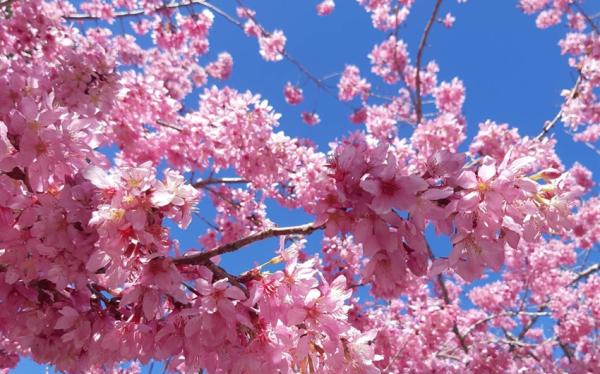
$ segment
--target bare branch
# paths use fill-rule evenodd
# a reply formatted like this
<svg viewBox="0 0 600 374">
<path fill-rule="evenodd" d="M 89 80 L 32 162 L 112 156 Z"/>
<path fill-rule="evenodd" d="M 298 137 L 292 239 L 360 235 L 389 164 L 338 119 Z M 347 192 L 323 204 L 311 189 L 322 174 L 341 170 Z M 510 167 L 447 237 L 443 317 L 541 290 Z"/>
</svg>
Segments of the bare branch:
<svg viewBox="0 0 600 374">
<path fill-rule="evenodd" d="M 542 131 L 535 137 L 535 140 L 542 140 L 546 135 L 556 124 L 562 117 L 564 113 L 563 109 L 564 105 L 566 105 L 577 96 L 578 90 L 580 85 L 583 80 L 583 76 L 584 75 L 580 74 L 565 103 L 562 105 L 560 110 L 552 120 L 546 122 L 543 127 Z"/>
<path fill-rule="evenodd" d="M 600 150 L 591 143 L 586 141 L 581 142 L 587 147 L 598 155 L 600 155 Z M 565 126 L 564 131 L 572 137 L 575 137 L 576 133 L 575 133 L 567 128 Z M 577 140 L 573 139 L 576 141 L 579 141 Z"/>
<path fill-rule="evenodd" d="M 559 340 L 558 341 L 559 346 L 567 358 L 570 364 L 571 362 L 572 364 L 573 357 L 573 353 L 572 353 L 567 345 Z"/>
<path fill-rule="evenodd" d="M 186 256 L 177 257 L 173 259 L 173 263 L 180 265 L 188 264 L 193 265 L 206 264 L 211 258 L 222 254 L 236 251 L 241 248 L 255 242 L 263 240 L 272 237 L 295 234 L 308 235 L 317 230 L 322 228 L 324 226 L 316 226 L 312 223 L 302 225 L 285 227 L 278 227 L 270 228 L 258 233 L 246 237 L 230 243 L 219 246 L 209 251 Z"/>
<path fill-rule="evenodd" d="M 182 7 L 188 7 L 197 4 L 212 10 L 230 22 L 234 23 L 237 26 L 242 27 L 241 23 L 220 9 L 204 0 L 190 0 L 187 2 L 177 2 L 166 4 L 156 9 L 156 11 L 175 9 Z M 67 20 L 77 21 L 98 20 L 102 19 L 101 17 L 89 14 L 81 13 L 76 14 L 66 15 L 62 17 Z M 123 11 L 114 13 L 113 18 L 121 18 L 137 16 L 141 16 L 147 13 L 145 9 L 135 9 L 133 10 Z"/>
<path fill-rule="evenodd" d="M 416 121 L 417 125 L 421 122 L 422 116 L 422 104 L 421 89 L 420 70 L 422 62 L 423 53 L 425 48 L 430 31 L 433 25 L 442 2 L 442 0 L 436 0 L 433 10 L 420 41 L 417 54 L 416 65 L 415 92 L 416 100 L 415 107 L 416 117 Z"/>
<path fill-rule="evenodd" d="M 204 180 L 200 180 L 194 183 L 192 186 L 196 188 L 203 188 L 209 185 L 214 184 L 239 184 L 248 183 L 250 182 L 246 180 L 241 178 L 209 178 Z"/>
<path fill-rule="evenodd" d="M 578 273 L 577 274 L 577 275 L 572 282 L 571 280 L 570 286 L 580 281 L 581 280 L 586 278 L 594 273 L 599 271 L 600 269 L 600 263 L 596 263 L 596 264 L 590 266 L 584 270 Z"/>
<path fill-rule="evenodd" d="M 598 15 L 598 14 L 591 16 L 588 15 L 581 6 L 581 5 L 575 2 L 574 2 L 570 4 L 569 5 L 577 9 L 578 12 L 583 15 L 583 16 L 586 20 L 586 21 L 589 25 L 596 33 L 600 33 L 600 30 L 594 21 L 594 20 Z"/>
<path fill-rule="evenodd" d="M 162 120 L 157 120 L 156 123 L 161 126 L 164 127 L 166 127 L 175 130 L 179 132 L 183 131 L 183 129 L 174 125 L 169 124 Z"/>
</svg>

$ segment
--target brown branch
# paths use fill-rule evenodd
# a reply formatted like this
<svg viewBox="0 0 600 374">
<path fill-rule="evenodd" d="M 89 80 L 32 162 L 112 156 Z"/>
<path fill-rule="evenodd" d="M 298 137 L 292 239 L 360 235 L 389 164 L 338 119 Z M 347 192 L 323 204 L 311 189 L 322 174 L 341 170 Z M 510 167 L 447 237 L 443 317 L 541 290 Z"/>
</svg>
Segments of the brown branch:
<svg viewBox="0 0 600 374">
<path fill-rule="evenodd" d="M 243 25 L 237 20 L 219 8 L 208 2 L 203 0 L 190 0 L 187 2 L 174 3 L 166 4 L 157 8 L 156 11 L 175 9 L 182 7 L 187 7 L 195 5 L 200 5 L 213 11 L 221 16 L 231 23 L 243 29 Z M 78 14 L 66 15 L 62 17 L 67 20 L 79 21 L 92 20 L 100 20 L 100 17 L 89 14 Z M 140 16 L 146 14 L 146 10 L 142 9 L 134 9 L 136 10 L 123 11 L 114 13 L 113 18 L 120 18 L 136 16 Z"/>
<path fill-rule="evenodd" d="M 117 308 L 117 302 L 114 298 L 110 299 L 103 295 L 98 285 L 94 284 L 87 284 L 87 287 L 97 299 L 101 300 L 105 305 L 106 308 L 108 309 L 115 319 L 120 320 L 123 316 L 121 312 Z"/>
<path fill-rule="evenodd" d="M 230 243 L 219 246 L 209 251 L 181 257 L 173 258 L 173 263 L 180 265 L 188 264 L 189 265 L 193 265 L 206 264 L 211 258 L 222 254 L 236 251 L 241 248 L 255 242 L 263 240 L 271 237 L 295 234 L 308 235 L 317 230 L 322 228 L 324 226 L 316 226 L 312 223 L 302 225 L 285 227 L 278 227 L 270 228 L 258 233 L 246 237 Z"/>
<path fill-rule="evenodd" d="M 239 282 L 239 279 L 233 275 L 229 273 L 224 269 L 213 262 L 208 260 L 205 264 L 213 273 L 221 279 L 226 278 L 234 286 L 238 288 L 244 292 L 246 298 L 250 298 L 250 294 L 247 288 Z"/>
<path fill-rule="evenodd" d="M 211 5 L 201 0 L 191 0 L 187 3 L 174 3 L 166 4 L 160 7 L 156 8 L 156 11 L 166 10 L 170 9 L 174 9 L 195 4 L 199 4 L 204 6 Z M 89 14 L 83 13 L 77 13 L 79 14 L 64 15 L 63 18 L 67 20 L 78 21 L 94 20 L 98 20 L 102 19 L 101 17 Z M 116 12 L 113 14 L 113 18 L 123 18 L 127 17 L 140 16 L 146 14 L 146 9 L 135 9 L 126 11 Z"/>
<path fill-rule="evenodd" d="M 593 19 L 597 17 L 599 15 L 598 14 L 591 16 L 588 15 L 581 6 L 580 4 L 574 2 L 570 4 L 569 5 L 578 9 L 576 10 L 581 14 L 582 14 L 586 21 L 590 26 L 596 33 L 600 33 L 600 30 L 596 24 Z"/>
<path fill-rule="evenodd" d="M 460 343 L 461 347 L 465 353 L 469 353 L 469 350 L 465 340 L 465 337 L 461 334 L 457 324 L 456 319 L 453 323 L 452 331 L 458 339 Z M 452 304 L 451 303 L 446 285 L 442 275 L 438 273 L 437 278 L 438 282 L 441 289 L 444 302 L 448 305 Z"/>
<path fill-rule="evenodd" d="M 522 331 L 519 334 L 517 338 L 519 340 L 523 339 L 526 334 L 534 325 L 543 314 L 548 308 L 548 302 L 547 302 L 538 308 L 537 314 L 524 326 Z M 577 274 L 575 278 L 567 285 L 572 286 L 581 280 L 586 278 L 590 275 L 600 270 L 600 264 L 597 263 L 576 274 Z"/>
<path fill-rule="evenodd" d="M 246 180 L 241 178 L 209 178 L 204 180 L 200 180 L 191 185 L 196 188 L 203 188 L 209 185 L 214 184 L 239 184 L 248 183 L 250 182 Z"/>
<path fill-rule="evenodd" d="M 200 292 L 198 291 L 193 287 L 184 282 L 182 282 L 182 285 L 188 290 L 194 294 L 199 297 L 202 296 Z"/>
<path fill-rule="evenodd" d="M 425 48 L 430 31 L 433 25 L 442 2 L 442 0 L 436 0 L 433 10 L 420 41 L 417 54 L 416 65 L 415 91 L 416 101 L 415 109 L 416 115 L 416 121 L 417 125 L 421 122 L 422 116 L 422 101 L 421 92 L 420 69 L 422 62 L 423 53 Z"/>
<path fill-rule="evenodd" d="M 560 110 L 553 119 L 545 123 L 542 130 L 534 139 L 539 141 L 543 139 L 546 135 L 556 124 L 562 117 L 564 113 L 563 109 L 564 105 L 566 105 L 577 96 L 578 89 L 581 84 L 583 80 L 583 76 L 580 72 L 580 74 L 567 99 L 563 105 L 562 104 Z"/>
<path fill-rule="evenodd" d="M 465 337 L 469 335 L 479 326 L 483 324 L 493 320 L 497 318 L 508 317 L 515 317 L 523 315 L 530 316 L 534 316 L 538 318 L 541 316 L 547 316 L 550 314 L 546 312 L 529 312 L 521 311 L 519 312 L 510 312 L 495 314 L 482 319 L 470 325 L 463 335 Z"/>
<path fill-rule="evenodd" d="M 572 353 L 567 345 L 559 340 L 558 341 L 559 346 L 565 355 L 568 359 L 569 363 L 572 363 L 573 359 L 573 353 Z"/>
<path fill-rule="evenodd" d="M 169 124 L 162 120 L 157 120 L 156 123 L 161 126 L 164 127 L 169 128 L 175 130 L 179 132 L 183 131 L 183 129 L 174 125 Z"/>
</svg>

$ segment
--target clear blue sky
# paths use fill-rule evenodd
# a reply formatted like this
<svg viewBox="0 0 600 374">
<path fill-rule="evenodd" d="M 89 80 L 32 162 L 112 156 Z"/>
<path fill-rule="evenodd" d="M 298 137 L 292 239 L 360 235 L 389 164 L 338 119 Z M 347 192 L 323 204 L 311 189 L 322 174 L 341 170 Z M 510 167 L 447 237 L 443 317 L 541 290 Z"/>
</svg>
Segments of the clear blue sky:
<svg viewBox="0 0 600 374">
<path fill-rule="evenodd" d="M 557 113 L 562 102 L 560 90 L 572 87 L 575 78 L 557 44 L 566 30 L 564 25 L 541 31 L 535 27 L 535 18 L 524 15 L 516 6 L 517 1 L 470 1 L 460 6 L 455 0 L 446 0 L 442 6 L 441 15 L 451 10 L 457 20 L 450 30 L 437 23 L 431 33 L 424 60 L 435 59 L 440 67 L 439 80 L 450 80 L 456 76 L 463 80 L 467 91 L 464 113 L 467 118 L 469 139 L 476 133 L 480 122 L 490 119 L 499 123 L 504 122 L 519 128 L 520 134 L 534 136 L 539 132 L 545 120 L 551 119 Z M 247 89 L 262 95 L 282 114 L 280 129 L 293 136 L 309 138 L 316 142 L 323 151 L 327 151 L 327 143 L 358 128 L 346 119 L 352 110 L 320 91 L 288 62 L 267 63 L 259 56 L 257 42 L 217 16 L 210 38 L 211 50 L 204 61 L 212 61 L 220 51 L 228 51 L 234 58 L 233 74 L 226 84 L 241 90 Z M 268 30 L 283 29 L 288 39 L 287 50 L 316 76 L 322 77 L 343 70 L 344 64 L 356 64 L 366 76 L 370 69 L 367 56 L 374 44 L 382 41 L 386 34 L 372 29 L 369 15 L 354 0 L 338 0 L 336 10 L 329 17 L 317 17 L 314 7 L 319 1 L 255 0 L 244 3 L 257 11 L 257 18 Z M 577 160 L 597 174 L 600 170 L 600 158 L 582 144 L 573 142 L 562 130 L 562 125 L 556 127 L 552 134 L 558 138 L 558 152 L 567 168 Z M 400 37 L 406 41 L 413 61 L 420 36 L 433 5 L 433 0 L 417 1 L 412 13 L 400 31 Z M 223 264 L 233 273 L 247 270 L 255 262 L 261 262 L 271 257 L 277 244 L 270 240 L 223 259 Z M 309 222 L 310 216 L 269 206 L 270 218 L 281 226 Z M 306 101 L 298 107 L 291 107 L 283 100 L 282 87 L 288 80 L 303 87 Z M 196 246 L 196 237 L 206 226 L 195 222 L 186 233 L 177 234 L 184 247 Z M 310 127 L 301 122 L 299 114 L 303 110 L 319 112 L 322 121 L 318 126 Z M 44 368 L 24 359 L 17 368 L 16 373 L 42 373 Z M 391 92 L 378 78 L 368 75 L 376 92 Z M 233 13 L 233 1 L 219 0 L 215 4 Z M 186 106 L 195 108 L 198 96 L 194 95 L 186 101 Z M 211 210 L 206 200 L 200 207 L 201 211 Z M 318 248 L 318 237 L 309 241 L 313 248 Z M 435 244 L 443 245 L 443 240 L 433 239 Z M 329 81 L 334 88 L 337 78 Z M 112 28 L 119 30 L 117 22 Z"/>
</svg>

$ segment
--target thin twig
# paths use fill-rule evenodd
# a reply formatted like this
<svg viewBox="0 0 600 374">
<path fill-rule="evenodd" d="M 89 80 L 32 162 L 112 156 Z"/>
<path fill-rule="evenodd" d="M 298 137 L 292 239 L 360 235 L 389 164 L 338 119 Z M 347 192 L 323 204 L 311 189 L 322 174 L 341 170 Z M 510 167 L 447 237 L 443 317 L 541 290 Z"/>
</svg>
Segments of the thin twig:
<svg viewBox="0 0 600 374">
<path fill-rule="evenodd" d="M 416 121 L 417 125 L 421 122 L 422 116 L 422 103 L 421 90 L 420 69 L 422 62 L 423 53 L 425 48 L 430 31 L 433 25 L 442 2 L 442 0 L 436 0 L 436 2 L 431 15 L 425 29 L 420 41 L 418 50 L 417 54 L 416 65 L 415 91 L 416 101 L 415 109 L 416 117 Z"/>
<path fill-rule="evenodd" d="M 181 2 L 166 4 L 154 10 L 158 11 L 181 8 L 182 7 L 188 7 L 195 4 L 200 5 L 212 10 L 234 24 L 241 26 L 239 22 L 229 15 L 213 5 L 203 0 L 191 0 L 187 2 Z M 76 14 L 64 15 L 63 18 L 67 20 L 77 21 L 96 20 L 101 20 L 102 17 L 84 13 L 78 13 Z M 148 12 L 144 9 L 136 9 L 132 10 L 122 11 L 113 13 L 113 18 L 121 18 L 145 15 Z M 15 0 L 8 0 L 11 2 Z"/>
<path fill-rule="evenodd" d="M 588 15 L 581 6 L 581 5 L 575 2 L 574 2 L 570 4 L 571 6 L 577 8 L 578 12 L 583 15 L 587 22 L 590 26 L 596 33 L 600 33 L 600 30 L 596 24 L 593 19 L 598 15 L 590 16 Z"/>
<path fill-rule="evenodd" d="M 209 251 L 186 256 L 177 257 L 173 259 L 173 263 L 180 265 L 186 264 L 193 265 L 204 264 L 211 258 L 222 254 L 236 251 L 241 248 L 255 242 L 263 240 L 272 237 L 286 235 L 297 234 L 308 235 L 317 230 L 322 228 L 324 226 L 316 226 L 312 223 L 302 225 L 285 227 L 278 227 L 270 228 L 258 233 L 246 237 L 230 243 L 219 246 Z"/>
<path fill-rule="evenodd" d="M 556 115 L 553 119 L 545 123 L 542 130 L 534 139 L 539 141 L 543 139 L 546 135 L 556 124 L 562 117 L 564 113 L 564 105 L 566 105 L 577 96 L 578 89 L 581 84 L 583 80 L 583 75 L 580 73 L 578 78 L 567 99 L 564 104 Z"/>
<path fill-rule="evenodd" d="M 196 188 L 203 188 L 209 185 L 214 184 L 239 184 L 248 183 L 250 182 L 246 180 L 241 178 L 207 178 L 209 179 L 200 180 L 194 183 L 192 186 Z"/>
<path fill-rule="evenodd" d="M 461 347 L 466 354 L 469 350 L 465 340 L 465 337 L 461 334 L 457 324 L 456 319 L 453 323 L 452 331 L 458 339 L 460 343 Z M 448 305 L 452 304 L 451 303 L 448 291 L 446 287 L 445 282 L 442 275 L 438 273 L 437 278 L 438 282 L 441 289 L 444 302 Z"/>
<path fill-rule="evenodd" d="M 600 155 L 600 150 L 591 143 L 586 141 L 582 141 L 583 144 L 598 155 Z M 574 141 L 580 141 L 573 138 L 577 135 L 577 134 L 565 127 L 564 130 L 566 133 L 572 137 Z"/>
<path fill-rule="evenodd" d="M 164 127 L 166 127 L 175 130 L 179 132 L 183 131 L 183 129 L 174 125 L 169 124 L 162 120 L 157 120 L 156 123 L 161 126 Z"/>
<path fill-rule="evenodd" d="M 518 340 L 522 340 L 526 334 L 535 324 L 543 314 L 541 313 L 545 312 L 548 307 L 548 302 L 547 302 L 538 308 L 537 314 L 524 326 L 522 331 L 519 334 L 517 338 Z M 600 270 L 600 264 L 597 263 L 593 265 L 578 273 L 574 279 L 570 282 L 568 286 L 572 286 L 581 280 L 586 278 L 590 275 Z"/>
</svg>

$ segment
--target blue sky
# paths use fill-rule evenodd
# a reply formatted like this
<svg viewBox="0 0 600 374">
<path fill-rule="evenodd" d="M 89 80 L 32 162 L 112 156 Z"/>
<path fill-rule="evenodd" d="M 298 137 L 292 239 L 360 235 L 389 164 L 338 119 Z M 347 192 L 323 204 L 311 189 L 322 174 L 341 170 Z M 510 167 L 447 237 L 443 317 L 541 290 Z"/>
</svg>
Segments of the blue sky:
<svg viewBox="0 0 600 374">
<path fill-rule="evenodd" d="M 462 5 L 452 0 L 443 2 L 440 16 L 450 10 L 457 19 L 454 26 L 448 29 L 437 23 L 431 32 L 424 62 L 434 58 L 440 66 L 439 80 L 449 80 L 456 76 L 464 82 L 467 94 L 464 110 L 469 139 L 477 133 L 479 123 L 489 119 L 519 128 L 520 135 L 536 136 L 545 121 L 555 116 L 562 102 L 560 91 L 573 86 L 576 77 L 569 67 L 557 44 L 567 29 L 562 25 L 546 30 L 535 28 L 535 18 L 523 14 L 516 6 L 517 1 L 470 1 Z M 280 129 L 293 136 L 309 138 L 316 142 L 322 151 L 327 151 L 327 143 L 358 129 L 346 119 L 358 102 L 344 105 L 319 90 L 288 62 L 270 63 L 260 58 L 256 40 L 247 37 L 238 29 L 216 16 L 210 39 L 211 50 L 203 62 L 214 60 L 219 52 L 228 51 L 234 57 L 234 69 L 231 77 L 226 83 L 210 82 L 262 94 L 282 115 Z M 336 10 L 329 17 L 317 17 L 314 7 L 319 1 L 255 0 L 244 3 L 257 11 L 257 18 L 268 30 L 283 29 L 288 39 L 286 50 L 316 76 L 322 77 L 342 71 L 345 64 L 358 65 L 363 74 L 369 77 L 377 93 L 390 93 L 390 89 L 378 78 L 368 74 L 370 68 L 367 56 L 374 44 L 381 42 L 386 34 L 372 28 L 370 16 L 353 0 L 338 0 Z M 558 139 L 558 152 L 567 168 L 577 160 L 597 174 L 600 170 L 600 158 L 582 144 L 573 142 L 559 124 L 551 133 Z M 406 22 L 400 29 L 399 37 L 407 42 L 413 62 L 418 42 L 433 5 L 433 0 L 418 0 Z M 267 241 L 240 251 L 224 259 L 223 264 L 232 272 L 241 272 L 272 257 L 278 241 Z M 293 212 L 271 205 L 268 210 L 273 221 L 282 226 L 310 222 L 310 217 L 301 212 Z M 301 85 L 305 94 L 305 102 L 297 107 L 288 106 L 283 99 L 282 88 L 287 81 Z M 197 246 L 196 238 L 205 225 L 195 222 L 187 232 L 177 234 L 184 247 Z M 300 118 L 300 112 L 316 110 L 321 117 L 321 123 L 313 127 L 305 125 Z M 42 373 L 44 368 L 24 359 L 15 373 Z M 233 1 L 220 0 L 212 2 L 234 14 Z M 192 95 L 186 102 L 186 107 L 197 108 L 197 95 Z M 200 206 L 200 211 L 211 211 L 207 199 Z M 318 235 L 308 243 L 318 249 Z M 433 239 L 434 245 L 447 246 L 444 240 Z M 337 79 L 332 79 L 330 83 L 334 92 Z M 468 147 L 468 141 L 463 144 L 463 151 Z M 593 14 L 600 9 L 589 9 Z M 117 22 L 112 28 L 119 30 Z"/>
</svg>

